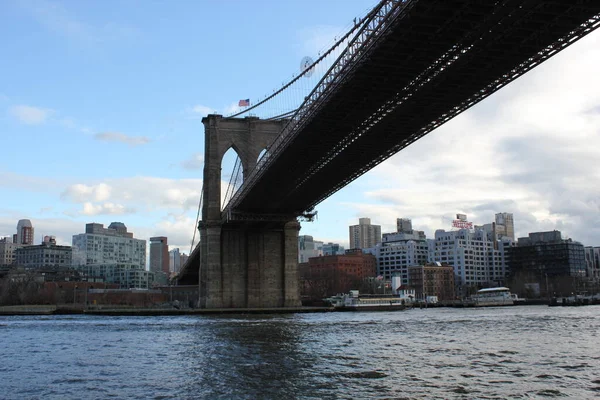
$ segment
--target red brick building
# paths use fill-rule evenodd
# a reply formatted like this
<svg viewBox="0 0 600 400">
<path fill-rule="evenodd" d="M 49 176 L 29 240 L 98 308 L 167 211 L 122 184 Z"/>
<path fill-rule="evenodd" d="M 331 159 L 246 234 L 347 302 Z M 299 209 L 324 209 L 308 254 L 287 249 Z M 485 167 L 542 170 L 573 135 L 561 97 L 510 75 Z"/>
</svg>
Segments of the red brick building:
<svg viewBox="0 0 600 400">
<path fill-rule="evenodd" d="M 453 267 L 446 264 L 433 263 L 421 266 L 412 266 L 408 268 L 409 284 L 415 291 L 415 295 L 417 299 L 423 299 L 427 296 L 437 296 L 439 301 L 452 300 L 455 298 L 455 290 L 454 271 Z"/>
<path fill-rule="evenodd" d="M 322 299 L 340 293 L 346 293 L 352 289 L 357 289 L 362 283 L 365 278 L 374 277 L 376 274 L 376 268 L 377 262 L 376 257 L 370 254 L 363 254 L 361 250 L 349 250 L 343 255 L 333 255 L 310 258 L 308 262 L 299 265 L 301 291 L 301 295 L 305 298 L 316 299 Z"/>
</svg>

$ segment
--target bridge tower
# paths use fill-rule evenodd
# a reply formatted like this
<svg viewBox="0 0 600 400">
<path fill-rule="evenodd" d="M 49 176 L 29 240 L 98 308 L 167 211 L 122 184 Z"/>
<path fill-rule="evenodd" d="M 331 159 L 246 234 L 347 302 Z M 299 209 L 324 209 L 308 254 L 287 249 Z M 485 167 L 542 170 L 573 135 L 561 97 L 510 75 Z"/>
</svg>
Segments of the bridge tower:
<svg viewBox="0 0 600 400">
<path fill-rule="evenodd" d="M 200 308 L 249 308 L 292 307 L 300 305 L 298 281 L 298 233 L 301 225 L 294 219 L 265 221 L 258 216 L 241 220 L 223 220 L 221 209 L 221 164 L 223 156 L 229 148 L 233 148 L 240 157 L 244 180 L 257 164 L 259 154 L 281 133 L 285 122 L 262 120 L 255 117 L 237 118 L 224 118 L 220 115 L 212 114 L 202 119 L 205 129 L 205 163 L 204 170 L 202 219 L 198 227 L 200 233 L 199 292 Z"/>
</svg>

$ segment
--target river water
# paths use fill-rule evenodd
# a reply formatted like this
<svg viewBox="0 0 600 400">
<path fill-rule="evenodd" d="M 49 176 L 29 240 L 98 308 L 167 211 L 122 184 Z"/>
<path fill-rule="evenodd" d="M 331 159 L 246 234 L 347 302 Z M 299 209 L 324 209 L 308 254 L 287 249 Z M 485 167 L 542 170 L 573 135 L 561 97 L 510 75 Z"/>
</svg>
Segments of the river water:
<svg viewBox="0 0 600 400">
<path fill-rule="evenodd" d="M 154 398 L 253 399 L 456 399 L 555 398 L 600 399 L 600 306 L 572 307 L 518 306 L 501 308 L 465 309 L 444 308 L 387 312 L 301 314 L 256 316 L 100 317 L 96 316 L 0 317 L 0 399 Z"/>
</svg>

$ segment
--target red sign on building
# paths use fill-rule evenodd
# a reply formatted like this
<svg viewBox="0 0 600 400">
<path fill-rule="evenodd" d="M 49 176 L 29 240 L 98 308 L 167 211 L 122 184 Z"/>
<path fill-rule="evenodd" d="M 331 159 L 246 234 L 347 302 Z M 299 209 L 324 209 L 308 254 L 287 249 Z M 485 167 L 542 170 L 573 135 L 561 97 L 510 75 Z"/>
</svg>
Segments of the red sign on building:
<svg viewBox="0 0 600 400">
<path fill-rule="evenodd" d="M 473 223 L 471 222 L 459 220 L 453 220 L 452 225 L 454 228 L 463 229 L 473 229 Z"/>
</svg>

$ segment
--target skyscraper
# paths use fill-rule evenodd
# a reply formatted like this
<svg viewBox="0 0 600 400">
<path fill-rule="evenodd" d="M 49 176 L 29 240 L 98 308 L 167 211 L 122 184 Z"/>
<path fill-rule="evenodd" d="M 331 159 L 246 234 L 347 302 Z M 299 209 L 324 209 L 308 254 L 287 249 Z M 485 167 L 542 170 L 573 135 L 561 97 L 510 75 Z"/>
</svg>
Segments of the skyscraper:
<svg viewBox="0 0 600 400">
<path fill-rule="evenodd" d="M 29 219 L 22 219 L 18 221 L 17 228 L 16 243 L 20 245 L 33 245 L 34 239 L 34 229 Z"/>
<path fill-rule="evenodd" d="M 161 272 L 169 276 L 169 260 L 168 241 L 167 237 L 150 237 L 150 271 L 157 273 Z"/>
<path fill-rule="evenodd" d="M 179 247 L 174 249 L 170 251 L 169 252 L 169 269 L 171 273 L 175 273 L 179 272 L 181 265 L 181 255 Z"/>
<path fill-rule="evenodd" d="M 496 213 L 495 216 L 495 220 L 496 226 L 503 226 L 504 228 L 503 236 L 510 237 L 513 241 L 515 240 L 514 229 L 514 222 L 512 213 Z"/>
<path fill-rule="evenodd" d="M 378 243 L 381 242 L 381 225 L 371 225 L 371 221 L 370 218 L 359 218 L 359 225 L 350 226 L 349 229 L 350 249 L 363 249 L 373 247 Z"/>
</svg>

